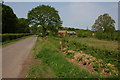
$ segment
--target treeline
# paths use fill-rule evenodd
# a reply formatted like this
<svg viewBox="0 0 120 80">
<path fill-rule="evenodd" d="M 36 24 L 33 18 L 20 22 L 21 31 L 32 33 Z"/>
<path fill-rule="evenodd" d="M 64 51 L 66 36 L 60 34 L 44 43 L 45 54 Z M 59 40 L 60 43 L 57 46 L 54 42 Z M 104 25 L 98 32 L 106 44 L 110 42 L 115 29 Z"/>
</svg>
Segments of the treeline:
<svg viewBox="0 0 120 80">
<path fill-rule="evenodd" d="M 11 40 L 16 39 L 27 36 L 32 35 L 30 32 L 30 28 L 28 24 L 28 19 L 22 18 L 17 18 L 16 13 L 15 15 L 11 7 L 8 6 L 0 3 L 0 7 L 1 5 L 2 7 L 1 11 L 2 9 L 2 14 L 0 14 L 2 17 L 2 29 L 1 27 L 2 31 L 1 33 L 3 34 L 0 34 L 0 37 L 2 37 L 2 42 L 10 41 Z"/>
<path fill-rule="evenodd" d="M 109 32 L 98 31 L 84 30 L 77 30 L 76 33 L 77 31 L 77 36 L 80 37 L 84 38 L 87 37 L 93 37 L 99 39 L 110 40 L 114 41 L 112 40 L 119 41 L 120 39 L 120 31 L 118 30 L 119 31 Z"/>
<path fill-rule="evenodd" d="M 120 31 L 116 31 L 111 33 L 109 32 L 106 33 L 101 31 L 102 32 L 96 32 L 94 37 L 98 38 L 99 39 L 111 40 L 114 41 L 112 40 L 119 41 L 120 41 Z"/>
<path fill-rule="evenodd" d="M 80 29 L 68 27 L 59 27 L 59 30 L 63 30 L 74 31 L 78 30 Z"/>
<path fill-rule="evenodd" d="M 0 3 L 1 6 L 2 4 L 2 34 L 7 33 L 30 33 L 30 29 L 28 24 L 28 20 L 24 18 L 17 18 L 16 14 L 13 12 L 12 8 L 6 5 Z"/>
<path fill-rule="evenodd" d="M 84 38 L 89 37 L 87 38 L 92 37 L 99 39 L 110 40 L 112 40 L 119 41 L 120 39 L 120 30 L 117 30 L 113 32 L 109 32 L 99 31 L 95 31 L 89 30 L 79 29 L 64 27 L 62 27 L 58 30 L 65 30 L 72 31 L 76 31 L 77 35 L 76 33 L 77 37 Z"/>
</svg>

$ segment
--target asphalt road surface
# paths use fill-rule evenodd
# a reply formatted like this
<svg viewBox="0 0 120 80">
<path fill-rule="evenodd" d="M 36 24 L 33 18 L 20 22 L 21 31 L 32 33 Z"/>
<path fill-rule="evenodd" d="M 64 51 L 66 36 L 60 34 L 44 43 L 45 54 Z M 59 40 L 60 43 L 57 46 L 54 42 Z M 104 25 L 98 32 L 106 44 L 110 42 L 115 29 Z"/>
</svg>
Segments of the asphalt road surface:
<svg viewBox="0 0 120 80">
<path fill-rule="evenodd" d="M 28 38 L 27 38 L 16 42 L 16 43 L 8 45 L 8 46 L 2 48 L 2 78 L 19 78 L 20 73 L 22 69 L 22 67 L 24 63 L 31 51 L 34 45 L 37 38 L 38 37 L 33 36 Z"/>
</svg>

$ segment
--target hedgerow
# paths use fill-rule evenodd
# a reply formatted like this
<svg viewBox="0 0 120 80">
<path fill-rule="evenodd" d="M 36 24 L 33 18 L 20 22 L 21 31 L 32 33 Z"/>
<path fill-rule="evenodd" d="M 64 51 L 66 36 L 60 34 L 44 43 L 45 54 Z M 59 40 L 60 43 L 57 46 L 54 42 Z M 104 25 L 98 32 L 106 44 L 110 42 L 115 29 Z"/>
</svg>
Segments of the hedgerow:
<svg viewBox="0 0 120 80">
<path fill-rule="evenodd" d="M 111 32 L 107 33 L 101 32 L 96 32 L 95 34 L 95 38 L 108 40 L 114 40 L 119 41 L 120 39 L 120 32 L 115 32 L 109 33 Z"/>
<path fill-rule="evenodd" d="M 116 32 L 108 32 L 98 31 L 94 32 L 89 30 L 78 30 L 77 32 L 77 36 L 82 38 L 89 37 L 93 37 L 99 39 L 110 40 L 114 41 L 112 40 L 119 41 L 120 41 L 120 31 Z"/>
<path fill-rule="evenodd" d="M 30 33 L 22 33 L 18 34 L 1 34 L 0 36 L 2 36 L 2 42 L 8 41 L 11 40 L 20 38 L 24 36 L 28 36 L 32 34 Z"/>
<path fill-rule="evenodd" d="M 86 30 L 80 30 L 78 31 L 77 32 L 77 36 L 80 37 L 84 38 L 85 37 L 92 37 L 92 31 Z"/>
</svg>

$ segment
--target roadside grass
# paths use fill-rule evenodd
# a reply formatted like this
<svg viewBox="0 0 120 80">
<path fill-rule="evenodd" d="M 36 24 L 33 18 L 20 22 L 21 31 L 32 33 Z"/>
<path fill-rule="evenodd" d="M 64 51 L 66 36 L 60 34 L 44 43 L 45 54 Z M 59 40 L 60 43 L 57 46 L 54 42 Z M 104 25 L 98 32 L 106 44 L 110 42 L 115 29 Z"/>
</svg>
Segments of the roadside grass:
<svg viewBox="0 0 120 80">
<path fill-rule="evenodd" d="M 28 70 L 28 75 L 27 73 L 26 78 L 56 78 L 56 76 L 49 66 L 41 61 L 41 60 L 36 59 L 36 52 L 37 54 L 42 47 L 40 42 L 39 41 L 40 38 L 38 38 L 32 52 L 33 54 L 32 53 L 33 59 L 35 61 L 33 61 Z"/>
<path fill-rule="evenodd" d="M 73 40 L 77 42 L 79 42 L 83 44 L 85 44 L 89 46 L 95 47 L 106 50 L 106 49 L 109 50 L 117 51 L 118 49 L 118 42 L 117 41 L 113 41 L 101 40 L 94 38 L 82 38 L 76 37 L 74 38 L 68 37 L 65 39 Z"/>
<path fill-rule="evenodd" d="M 31 65 L 29 69 L 29 72 L 26 76 L 26 78 L 56 78 L 56 76 L 52 71 L 50 67 L 46 64 L 45 64 L 41 61 L 37 61 Z M 36 64 L 36 62 L 37 62 L 37 63 Z"/>
<path fill-rule="evenodd" d="M 4 47 L 8 45 L 12 44 L 20 40 L 27 38 L 31 36 L 34 36 L 32 35 L 28 36 L 26 36 L 16 39 L 3 42 L 0 42 L 0 46 L 1 44 L 3 48 Z"/>
<path fill-rule="evenodd" d="M 69 50 L 82 51 L 86 54 L 89 54 L 98 59 L 102 59 L 105 63 L 110 63 L 115 65 L 116 68 L 117 66 L 118 70 L 120 65 L 119 62 L 119 56 L 118 58 L 119 51 L 117 50 L 111 50 L 110 48 L 108 49 L 103 49 L 99 47 L 87 46 L 89 45 L 81 42 L 81 40 L 80 42 L 78 38 L 73 39 L 75 38 L 64 38 L 60 40 L 64 43 L 62 44 L 66 44 L 67 45 L 67 49 L 65 50 Z M 89 40 L 88 41 L 89 43 Z"/>
<path fill-rule="evenodd" d="M 46 41 L 41 39 L 42 38 L 38 38 L 36 45 L 37 51 L 36 50 L 34 54 L 34 58 L 35 58 L 43 62 L 46 65 L 39 64 L 33 65 L 30 69 L 28 73 L 27 78 L 32 78 L 30 77 L 38 78 L 43 77 L 41 78 L 45 77 L 40 75 L 50 74 L 48 73 L 50 69 L 51 70 L 50 73 L 51 74 L 56 76 L 52 76 L 50 77 L 59 78 L 110 78 L 114 76 L 105 76 L 98 74 L 92 74 L 83 68 L 76 65 L 67 61 L 65 57 L 66 56 L 64 56 L 60 53 L 62 52 L 57 49 L 60 47 L 59 43 L 60 39 L 58 38 L 56 38 L 48 37 Z M 45 67 L 47 68 L 44 68 Z M 43 68 L 45 69 L 42 69 Z"/>
</svg>

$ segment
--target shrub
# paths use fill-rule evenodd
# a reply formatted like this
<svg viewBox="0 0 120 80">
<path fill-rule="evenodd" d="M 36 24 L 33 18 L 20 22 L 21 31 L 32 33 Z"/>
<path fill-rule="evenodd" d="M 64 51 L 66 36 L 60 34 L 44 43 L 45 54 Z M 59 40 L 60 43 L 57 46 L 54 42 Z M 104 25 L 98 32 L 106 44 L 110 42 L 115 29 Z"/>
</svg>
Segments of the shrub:
<svg viewBox="0 0 120 80">
<path fill-rule="evenodd" d="M 87 37 L 92 37 L 92 31 L 86 30 L 79 30 L 77 33 L 78 38 L 79 37 L 84 37 L 82 38 Z"/>
<path fill-rule="evenodd" d="M 98 31 L 98 32 L 95 33 L 95 38 L 108 40 L 114 40 L 119 41 L 120 37 L 120 36 L 119 32 L 115 32 L 109 33 L 111 32 L 107 33 Z"/>
<path fill-rule="evenodd" d="M 71 59 L 74 59 L 74 53 L 71 53 L 67 52 L 66 54 L 66 58 L 67 57 Z"/>
<path fill-rule="evenodd" d="M 82 61 L 82 57 L 78 57 L 77 59 L 78 63 L 80 61 Z"/>
</svg>

